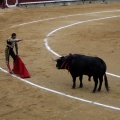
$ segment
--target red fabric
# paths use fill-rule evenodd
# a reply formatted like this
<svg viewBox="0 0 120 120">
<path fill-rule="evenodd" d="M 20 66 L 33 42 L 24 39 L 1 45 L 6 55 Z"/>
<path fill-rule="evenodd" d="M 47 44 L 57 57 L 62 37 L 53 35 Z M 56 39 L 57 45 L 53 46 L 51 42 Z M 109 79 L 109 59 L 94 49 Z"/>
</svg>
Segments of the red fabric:
<svg viewBox="0 0 120 120">
<path fill-rule="evenodd" d="M 13 70 L 14 74 L 16 74 L 20 75 L 21 78 L 29 78 L 30 76 L 30 75 L 27 69 L 22 61 L 19 56 L 16 56 L 16 62 L 15 60 L 13 67 L 14 65 Z"/>
</svg>

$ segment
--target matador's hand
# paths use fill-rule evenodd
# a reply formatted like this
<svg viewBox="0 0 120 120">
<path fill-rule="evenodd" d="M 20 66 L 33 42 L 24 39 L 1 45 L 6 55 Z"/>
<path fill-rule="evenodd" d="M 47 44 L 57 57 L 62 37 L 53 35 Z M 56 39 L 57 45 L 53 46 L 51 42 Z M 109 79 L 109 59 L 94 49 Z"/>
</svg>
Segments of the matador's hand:
<svg viewBox="0 0 120 120">
<path fill-rule="evenodd" d="M 17 40 L 20 41 L 24 41 L 21 39 Z"/>
</svg>

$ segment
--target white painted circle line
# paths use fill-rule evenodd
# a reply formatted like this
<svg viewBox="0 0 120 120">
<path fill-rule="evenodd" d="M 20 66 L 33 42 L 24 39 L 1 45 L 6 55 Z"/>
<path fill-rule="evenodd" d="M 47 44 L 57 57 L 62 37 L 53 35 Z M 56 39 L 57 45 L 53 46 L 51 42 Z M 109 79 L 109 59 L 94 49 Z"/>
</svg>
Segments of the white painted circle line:
<svg viewBox="0 0 120 120">
<path fill-rule="evenodd" d="M 94 101 L 87 100 L 80 98 L 69 95 L 64 93 L 53 90 L 48 88 L 44 87 L 38 85 L 28 81 L 19 77 L 17 77 L 17 76 L 12 74 L 11 76 L 16 78 L 19 79 L 19 80 L 31 85 L 38 88 L 51 92 L 57 94 L 70 98 L 80 101 L 92 104 L 97 105 L 103 107 L 110 108 L 108 109 L 120 110 L 120 108 L 116 107 L 103 104 L 96 102 L 92 102 Z M 10 74 L 8 72 L 0 67 L 0 70 L 8 74 Z"/>
<path fill-rule="evenodd" d="M 51 92 L 61 95 L 71 98 L 77 100 L 93 104 L 98 105 L 104 107 L 110 108 L 116 110 L 120 110 L 120 108 L 116 107 L 103 104 L 87 100 L 80 98 L 65 94 L 65 93 L 60 92 L 47 88 L 43 87 L 33 83 L 21 78 L 16 76 L 17 75 L 11 75 L 11 76 L 16 78 L 26 83 L 41 89 L 46 90 L 50 92 Z M 48 45 L 48 41 L 47 38 L 43 41 L 45 41 L 45 45 L 49 47 L 46 48 L 51 51 L 52 51 L 52 53 L 59 57 L 61 56 L 52 50 L 51 49 Z M 21 24 L 14 26 L 9 27 L 11 28 L 16 27 L 24 25 L 31 24 L 37 22 L 44 21 L 42 20 L 37 20 L 39 21 L 35 21 Z M 86 13 L 86 15 L 88 14 L 100 13 L 109 12 L 119 12 L 120 10 L 116 10 L 112 11 L 104 11 L 100 12 Z M 67 15 L 69 16 L 65 16 L 53 18 L 45 19 L 47 20 L 58 19 L 64 17 L 71 17 L 76 15 Z M 0 70 L 8 74 L 10 74 L 8 72 L 0 67 Z M 75 14 L 78 15 L 85 15 L 85 14 Z M 4 30 L 0 30 L 0 31 L 4 31 L 5 29 Z M 109 74 L 111 74 L 110 72 Z"/>
<path fill-rule="evenodd" d="M 48 50 L 51 52 L 55 55 L 59 57 L 61 56 L 55 52 L 49 47 L 47 39 L 48 38 L 44 39 L 44 43 Z"/>
<path fill-rule="evenodd" d="M 114 77 L 120 78 L 120 76 L 118 75 L 117 75 L 110 73 L 106 72 L 106 74 L 107 74 Z"/>
<path fill-rule="evenodd" d="M 62 29 L 73 26 L 79 24 L 87 23 L 88 22 L 97 21 L 101 20 L 114 18 L 119 17 L 120 17 L 120 15 L 118 16 L 107 17 L 94 19 L 83 21 L 82 21 L 75 23 L 65 26 L 59 28 L 54 30 L 47 35 L 47 37 L 51 36 L 52 34 Z"/>
</svg>

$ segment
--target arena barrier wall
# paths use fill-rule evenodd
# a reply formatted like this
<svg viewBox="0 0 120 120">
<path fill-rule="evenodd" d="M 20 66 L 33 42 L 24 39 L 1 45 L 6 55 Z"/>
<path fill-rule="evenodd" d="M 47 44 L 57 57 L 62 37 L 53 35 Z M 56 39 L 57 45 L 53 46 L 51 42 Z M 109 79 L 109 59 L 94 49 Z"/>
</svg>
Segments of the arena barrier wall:
<svg viewBox="0 0 120 120">
<path fill-rule="evenodd" d="M 115 2 L 120 2 L 120 0 L 4 0 L 5 4 L 5 7 L 14 7 L 18 6 L 23 7 L 36 7 L 45 6 L 49 6 L 62 5 L 60 6 L 64 5 L 68 5 L 80 3 L 82 4 L 89 3 L 100 3 Z"/>
</svg>

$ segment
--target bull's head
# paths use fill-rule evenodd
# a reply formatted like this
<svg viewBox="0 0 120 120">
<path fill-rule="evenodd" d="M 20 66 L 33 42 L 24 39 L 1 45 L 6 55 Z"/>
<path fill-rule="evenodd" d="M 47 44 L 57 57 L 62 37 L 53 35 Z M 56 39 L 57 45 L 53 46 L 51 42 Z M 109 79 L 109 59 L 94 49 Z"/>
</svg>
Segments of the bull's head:
<svg viewBox="0 0 120 120">
<path fill-rule="evenodd" d="M 57 62 L 56 67 L 59 69 L 67 69 L 68 67 L 68 62 L 69 56 L 63 56 L 61 57 L 57 58 L 59 59 L 52 59 Z"/>
<path fill-rule="evenodd" d="M 65 69 L 65 66 L 63 66 L 67 63 L 65 63 L 67 58 L 66 59 L 66 55 L 65 57 L 63 56 L 56 59 L 52 59 L 57 62 L 56 67 L 59 69 Z"/>
</svg>

